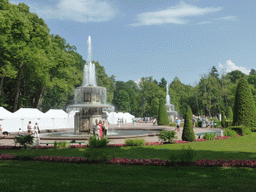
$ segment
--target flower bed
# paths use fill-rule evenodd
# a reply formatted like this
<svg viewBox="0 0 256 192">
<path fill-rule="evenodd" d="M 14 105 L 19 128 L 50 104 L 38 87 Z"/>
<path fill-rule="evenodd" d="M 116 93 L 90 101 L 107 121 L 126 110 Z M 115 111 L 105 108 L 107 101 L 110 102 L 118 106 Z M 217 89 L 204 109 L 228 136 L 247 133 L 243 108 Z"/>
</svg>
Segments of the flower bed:
<svg viewBox="0 0 256 192">
<path fill-rule="evenodd" d="M 221 160 L 210 160 L 206 159 L 206 160 L 201 159 L 199 160 L 198 160 L 194 163 L 198 166 L 203 166 L 207 167 L 210 166 L 214 166 L 231 167 L 249 167 L 256 168 L 256 160 L 250 161 L 249 159 L 245 160 Z"/>
</svg>

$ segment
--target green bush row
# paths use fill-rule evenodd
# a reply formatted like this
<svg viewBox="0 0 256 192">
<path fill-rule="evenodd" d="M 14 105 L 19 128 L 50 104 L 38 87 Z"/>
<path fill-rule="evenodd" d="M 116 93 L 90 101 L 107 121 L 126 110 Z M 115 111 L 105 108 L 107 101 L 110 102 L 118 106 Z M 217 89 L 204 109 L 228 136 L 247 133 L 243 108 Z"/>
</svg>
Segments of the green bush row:
<svg viewBox="0 0 256 192">
<path fill-rule="evenodd" d="M 204 134 L 203 139 L 210 140 L 214 140 L 216 136 L 215 133 L 205 133 L 205 136 Z"/>
<path fill-rule="evenodd" d="M 251 132 L 250 128 L 242 126 L 229 126 L 229 128 L 235 131 L 236 131 L 237 134 L 242 135 L 242 136 L 251 134 Z"/>
<path fill-rule="evenodd" d="M 129 146 L 140 146 L 145 145 L 146 141 L 143 139 L 126 139 L 125 142 L 126 145 Z"/>
<path fill-rule="evenodd" d="M 99 148 L 106 147 L 108 145 L 109 141 L 108 142 L 107 138 L 103 137 L 102 139 L 97 138 L 94 136 L 92 136 L 89 140 L 89 146 L 92 148 Z"/>
<path fill-rule="evenodd" d="M 164 140 L 162 141 L 172 142 L 175 137 L 177 140 L 177 137 L 175 136 L 176 132 L 174 131 L 168 131 L 162 130 L 159 135 L 159 139 Z"/>
</svg>

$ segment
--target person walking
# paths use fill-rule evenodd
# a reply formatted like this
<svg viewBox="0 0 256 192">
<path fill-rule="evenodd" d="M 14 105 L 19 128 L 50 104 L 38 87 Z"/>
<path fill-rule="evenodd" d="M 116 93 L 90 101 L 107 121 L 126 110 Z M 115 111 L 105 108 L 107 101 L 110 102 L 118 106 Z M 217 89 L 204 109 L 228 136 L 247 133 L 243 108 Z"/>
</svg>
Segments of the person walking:
<svg viewBox="0 0 256 192">
<path fill-rule="evenodd" d="M 32 133 L 32 129 L 31 122 L 30 120 L 29 123 L 27 126 L 27 130 L 29 135 L 33 134 Z"/>
<path fill-rule="evenodd" d="M 195 125 L 196 119 L 194 114 L 192 118 L 193 128 L 195 128 Z"/>
<path fill-rule="evenodd" d="M 176 129 L 175 130 L 179 132 L 180 130 L 180 126 L 181 120 L 178 118 L 177 117 L 176 124 Z"/>
<path fill-rule="evenodd" d="M 40 130 L 37 122 L 36 122 L 34 127 L 34 131 L 35 137 L 39 138 L 39 136 Z"/>
<path fill-rule="evenodd" d="M 103 130 L 103 134 L 106 138 L 108 127 L 105 121 L 104 120 L 102 126 Z"/>
<path fill-rule="evenodd" d="M 99 133 L 100 139 L 102 139 L 103 135 L 102 125 L 102 121 L 100 119 L 99 124 L 99 128 L 100 126 Z"/>
</svg>

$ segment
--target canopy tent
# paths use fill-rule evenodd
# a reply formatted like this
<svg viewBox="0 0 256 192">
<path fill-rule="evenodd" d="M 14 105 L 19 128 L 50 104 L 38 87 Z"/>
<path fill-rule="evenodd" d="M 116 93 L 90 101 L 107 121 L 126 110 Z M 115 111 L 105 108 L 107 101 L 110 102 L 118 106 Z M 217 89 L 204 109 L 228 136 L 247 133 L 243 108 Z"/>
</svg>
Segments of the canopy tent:
<svg viewBox="0 0 256 192">
<path fill-rule="evenodd" d="M 0 107 L 0 119 L 5 120 L 3 119 L 8 119 L 14 117 L 13 113 L 12 113 L 4 108 L 5 107 Z"/>
<path fill-rule="evenodd" d="M 68 113 L 67 113 L 61 109 L 52 109 L 48 110 L 45 114 L 45 117 L 54 118 L 66 118 L 68 117 Z"/>
<path fill-rule="evenodd" d="M 56 123 L 58 126 L 58 128 L 69 128 L 69 123 L 67 117 L 68 119 L 68 113 L 65 112 L 61 109 L 51 109 L 45 113 L 45 118 L 51 118 L 52 120 L 52 127 L 54 131 L 55 125 Z"/>
<path fill-rule="evenodd" d="M 111 113 L 106 112 L 108 116 L 108 122 L 111 124 L 117 124 L 118 119 L 121 119 L 119 120 L 123 119 L 124 123 L 132 123 L 132 119 L 135 118 L 134 116 L 129 113 L 125 113 L 119 112 L 118 113 L 114 112 L 109 112 Z"/>
</svg>

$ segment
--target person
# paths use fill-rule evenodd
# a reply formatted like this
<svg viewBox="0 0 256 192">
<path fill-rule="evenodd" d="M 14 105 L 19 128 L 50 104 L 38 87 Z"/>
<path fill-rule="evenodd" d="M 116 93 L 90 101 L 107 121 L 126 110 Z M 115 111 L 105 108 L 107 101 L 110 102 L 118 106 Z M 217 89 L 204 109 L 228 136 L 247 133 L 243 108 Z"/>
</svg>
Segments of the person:
<svg viewBox="0 0 256 192">
<path fill-rule="evenodd" d="M 120 123 L 121 123 L 120 119 L 118 117 L 117 123 L 120 128 Z"/>
<path fill-rule="evenodd" d="M 193 115 L 192 120 L 193 124 L 193 128 L 195 128 L 195 124 L 196 120 L 195 115 Z"/>
<path fill-rule="evenodd" d="M 180 129 L 180 126 L 181 120 L 178 118 L 177 117 L 176 124 L 176 128 L 175 131 L 176 129 L 179 133 Z"/>
<path fill-rule="evenodd" d="M 206 127 L 206 121 L 205 114 L 202 119 L 202 128 Z"/>
<path fill-rule="evenodd" d="M 98 127 L 99 126 L 100 127 L 99 132 L 100 139 L 102 139 L 103 135 L 102 126 L 102 121 L 100 119 Z"/>
<path fill-rule="evenodd" d="M 21 128 L 19 128 L 18 135 L 21 136 L 22 134 Z"/>
<path fill-rule="evenodd" d="M 40 138 L 39 137 L 40 130 L 37 122 L 36 122 L 34 127 L 34 131 L 35 137 L 36 137 Z"/>
<path fill-rule="evenodd" d="M 2 133 L 2 125 L 0 123 L 0 136 L 4 135 Z"/>
<path fill-rule="evenodd" d="M 156 126 L 157 124 L 157 119 L 155 117 L 153 121 L 153 126 Z"/>
<path fill-rule="evenodd" d="M 210 127 L 213 128 L 214 126 L 214 122 L 212 118 L 208 128 Z"/>
<path fill-rule="evenodd" d="M 94 124 L 92 126 L 93 132 L 93 136 L 96 136 L 96 130 L 98 123 L 98 119 L 96 119 Z"/>
<path fill-rule="evenodd" d="M 27 128 L 28 134 L 32 134 L 32 130 L 31 121 L 29 121 L 29 125 L 28 123 Z"/>
<path fill-rule="evenodd" d="M 136 119 L 134 117 L 133 122 L 133 126 L 136 126 Z"/>
<path fill-rule="evenodd" d="M 106 136 L 107 134 L 108 127 L 105 121 L 104 120 L 102 125 L 103 131 L 103 135 Z"/>
</svg>

